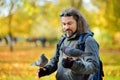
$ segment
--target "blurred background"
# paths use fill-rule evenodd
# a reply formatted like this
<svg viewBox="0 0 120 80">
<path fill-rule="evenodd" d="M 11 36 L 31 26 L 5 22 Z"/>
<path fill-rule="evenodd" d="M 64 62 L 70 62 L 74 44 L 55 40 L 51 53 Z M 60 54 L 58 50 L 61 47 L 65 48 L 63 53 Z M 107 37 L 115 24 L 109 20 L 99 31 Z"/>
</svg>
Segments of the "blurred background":
<svg viewBox="0 0 120 80">
<path fill-rule="evenodd" d="M 74 7 L 78 9 L 84 16 L 88 22 L 92 31 L 96 34 L 94 36 L 100 45 L 100 55 L 102 62 L 103 60 L 104 71 L 105 75 L 104 80 L 119 80 L 120 78 L 120 4 L 119 6 L 120 0 L 0 0 L 0 80 L 55 80 L 55 73 L 49 76 L 44 77 L 40 79 L 36 78 L 36 74 L 38 67 L 33 66 L 29 65 L 36 60 L 39 59 L 40 54 L 43 53 L 50 59 L 50 58 L 54 52 L 55 47 L 57 42 L 60 38 L 62 33 L 59 15 L 62 10 L 66 8 Z"/>
</svg>

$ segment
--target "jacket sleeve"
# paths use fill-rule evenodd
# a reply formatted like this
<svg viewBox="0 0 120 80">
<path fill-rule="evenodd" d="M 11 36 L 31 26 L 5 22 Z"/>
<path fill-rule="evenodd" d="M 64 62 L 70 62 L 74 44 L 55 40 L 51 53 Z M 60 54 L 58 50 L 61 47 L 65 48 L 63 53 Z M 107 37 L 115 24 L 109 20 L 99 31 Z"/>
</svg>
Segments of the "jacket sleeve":
<svg viewBox="0 0 120 80">
<path fill-rule="evenodd" d="M 49 72 L 48 75 L 56 71 L 57 69 L 57 64 L 59 60 L 59 55 L 57 51 L 57 47 L 56 46 L 56 50 L 54 54 L 50 60 L 46 65 L 45 67 L 47 68 Z"/>
<path fill-rule="evenodd" d="M 91 55 L 81 55 L 80 59 L 79 59 L 74 62 L 72 67 L 71 68 L 72 71 L 77 74 L 90 74 L 94 73 L 98 70 L 99 64 L 99 54 L 98 56 L 99 50 L 99 46 L 97 42 L 91 37 L 90 36 L 86 39 L 85 44 L 85 52 L 84 50 L 82 54 L 86 53 Z"/>
</svg>

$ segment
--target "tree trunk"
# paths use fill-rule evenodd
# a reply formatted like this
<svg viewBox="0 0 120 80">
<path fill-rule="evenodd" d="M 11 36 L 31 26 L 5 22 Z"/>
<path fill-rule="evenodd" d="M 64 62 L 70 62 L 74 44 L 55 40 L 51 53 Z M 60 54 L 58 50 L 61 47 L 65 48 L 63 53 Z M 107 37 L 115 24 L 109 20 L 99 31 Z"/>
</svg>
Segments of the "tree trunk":
<svg viewBox="0 0 120 80">
<path fill-rule="evenodd" d="M 70 0 L 70 2 L 71 6 L 77 9 L 79 9 L 82 5 L 82 0 Z"/>
<path fill-rule="evenodd" d="M 9 12 L 9 14 L 8 19 L 9 17 L 8 21 L 9 19 L 8 24 L 9 30 L 8 34 L 10 38 L 9 45 L 11 53 L 13 50 L 12 37 L 13 39 L 12 34 L 12 30 L 10 29 L 12 29 L 11 25 L 12 21 L 12 13 L 13 5 L 14 5 L 12 1 L 11 2 L 11 6 Z"/>
</svg>

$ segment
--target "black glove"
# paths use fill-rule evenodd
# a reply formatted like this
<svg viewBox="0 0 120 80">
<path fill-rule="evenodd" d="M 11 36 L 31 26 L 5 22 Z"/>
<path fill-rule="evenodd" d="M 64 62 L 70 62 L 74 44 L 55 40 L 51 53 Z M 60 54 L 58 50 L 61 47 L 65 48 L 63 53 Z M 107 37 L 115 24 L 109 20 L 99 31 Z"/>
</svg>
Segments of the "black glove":
<svg viewBox="0 0 120 80">
<path fill-rule="evenodd" d="M 69 57 L 65 58 L 63 58 L 62 63 L 63 67 L 66 68 L 71 68 L 73 64 L 74 61 L 73 58 Z"/>
<path fill-rule="evenodd" d="M 41 77 L 49 74 L 49 70 L 45 67 L 41 67 L 38 72 L 38 77 L 40 78 Z"/>
</svg>

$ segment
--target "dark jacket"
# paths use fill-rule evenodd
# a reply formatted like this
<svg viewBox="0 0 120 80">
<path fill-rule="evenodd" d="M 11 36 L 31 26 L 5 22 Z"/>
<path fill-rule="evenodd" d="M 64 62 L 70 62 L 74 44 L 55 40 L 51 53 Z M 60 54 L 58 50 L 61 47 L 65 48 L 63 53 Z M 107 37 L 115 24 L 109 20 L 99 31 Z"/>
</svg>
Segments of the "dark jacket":
<svg viewBox="0 0 120 80">
<path fill-rule="evenodd" d="M 93 37 L 90 36 L 86 39 L 85 44 L 85 51 L 83 52 L 88 53 L 90 53 L 90 55 L 81 55 L 78 60 L 77 57 L 75 58 L 74 56 L 74 59 L 77 59 L 73 64 L 73 65 L 70 69 L 68 68 L 64 68 L 62 65 L 62 63 L 63 57 L 67 56 L 60 50 L 59 52 L 60 54 L 57 53 L 57 49 L 56 47 L 56 51 L 53 56 L 49 62 L 46 66 L 49 70 L 49 74 L 50 74 L 56 71 L 57 69 L 56 79 L 59 80 L 85 80 L 86 76 L 87 78 L 87 80 L 92 80 L 93 78 L 94 73 L 98 70 L 99 60 L 99 48 L 98 44 Z M 72 47 L 73 48 L 77 48 L 78 42 L 78 36 L 75 34 L 70 37 L 66 37 L 66 38 L 62 44 L 61 47 L 64 46 Z M 81 62 L 83 65 L 85 66 L 81 66 Z M 66 36 L 65 34 L 64 36 Z"/>
</svg>

